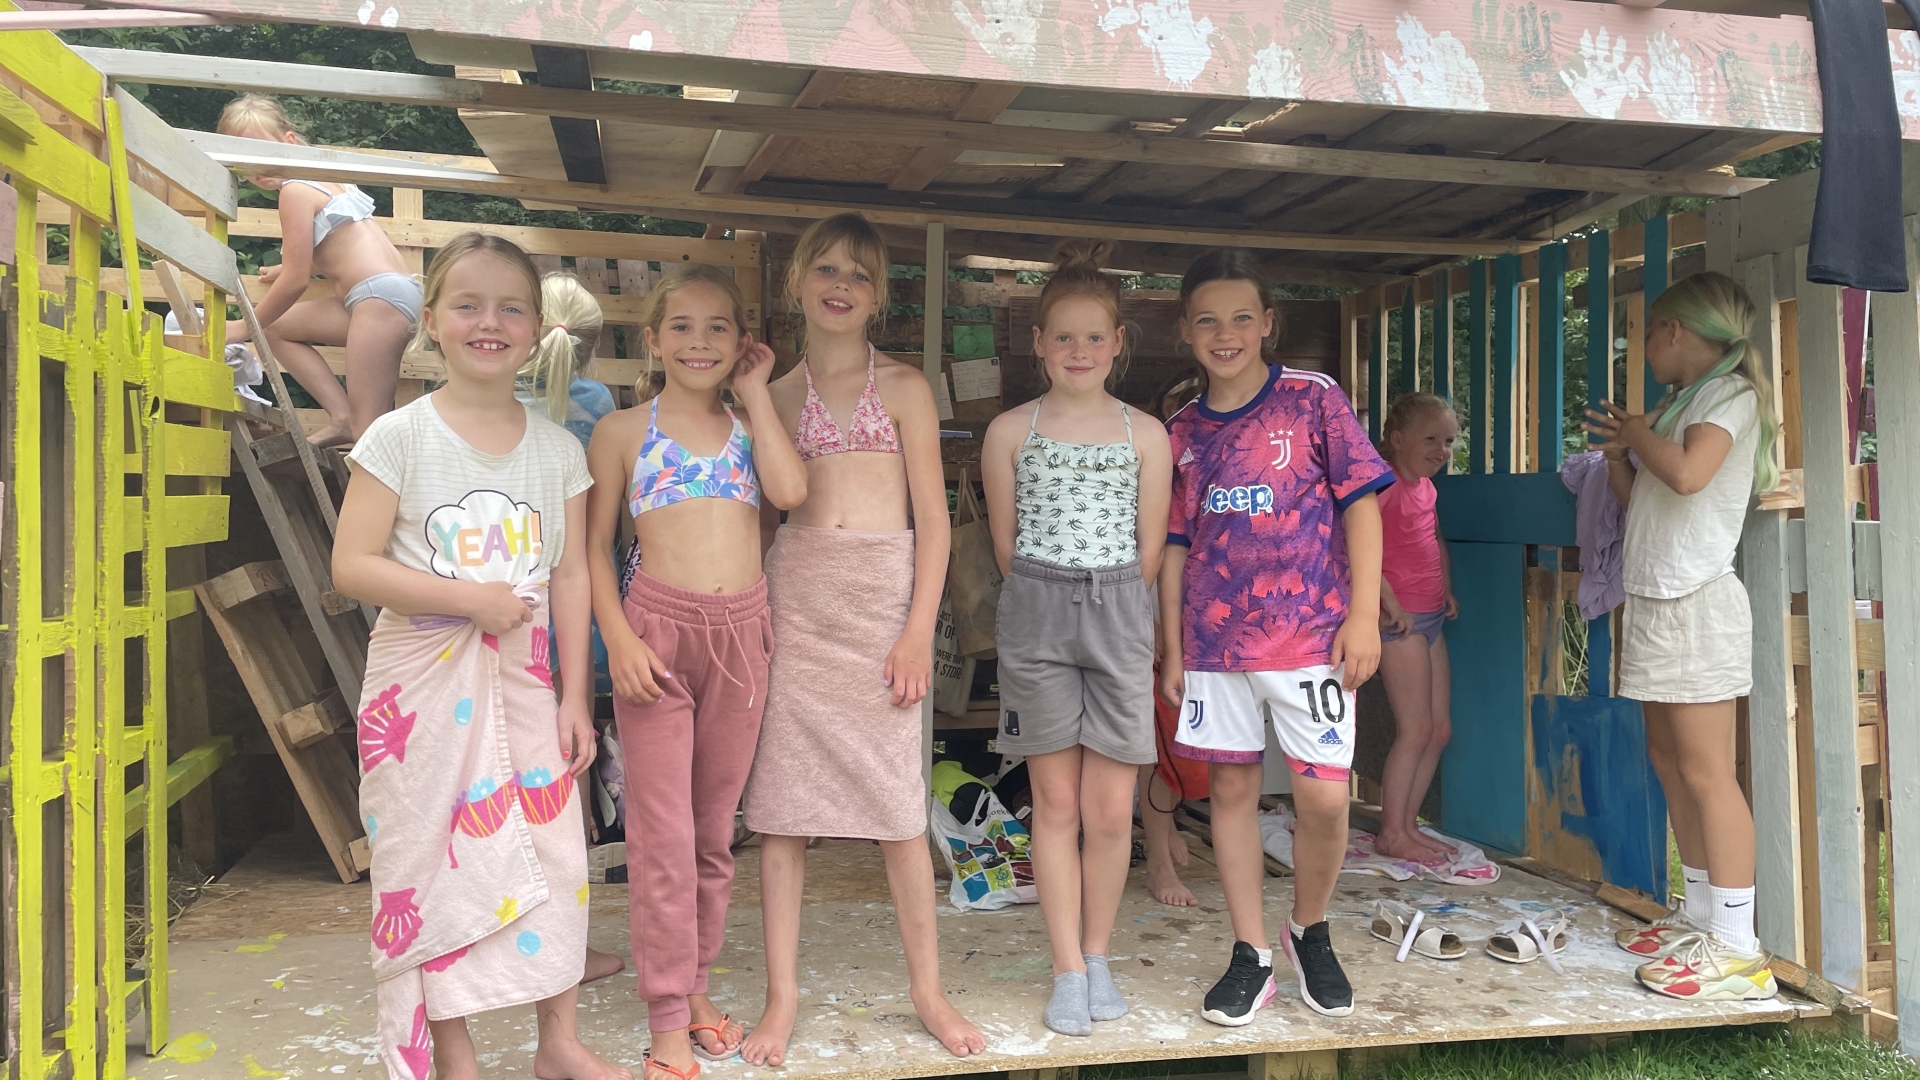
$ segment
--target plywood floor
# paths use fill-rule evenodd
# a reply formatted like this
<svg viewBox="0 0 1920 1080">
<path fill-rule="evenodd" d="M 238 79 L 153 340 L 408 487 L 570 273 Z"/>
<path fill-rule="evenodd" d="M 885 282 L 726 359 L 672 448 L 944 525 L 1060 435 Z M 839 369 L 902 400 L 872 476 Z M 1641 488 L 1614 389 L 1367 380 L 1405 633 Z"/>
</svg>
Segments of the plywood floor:
<svg viewBox="0 0 1920 1080">
<path fill-rule="evenodd" d="M 1197 1016 L 1201 996 L 1222 971 L 1231 941 L 1216 877 L 1198 857 L 1188 877 L 1203 906 L 1179 911 L 1153 903 L 1136 866 L 1112 951 L 1114 973 L 1134 1012 L 1083 1040 L 1053 1035 L 1039 1021 L 1051 983 L 1048 944 L 1037 907 L 963 915 L 942 904 L 939 925 L 947 985 L 955 1003 L 990 1036 L 989 1053 L 966 1063 L 951 1058 L 921 1029 L 910 1005 L 879 850 L 869 843 L 828 841 L 812 853 L 803 926 L 803 1009 L 787 1066 L 777 1072 L 734 1062 L 705 1066 L 713 1080 L 832 1077 L 859 1080 L 1323 1048 L 1782 1021 L 1812 1007 L 1785 999 L 1748 1005 L 1696 1005 L 1656 997 L 1632 983 L 1632 960 L 1610 942 L 1627 917 L 1549 881 L 1508 869 L 1499 884 L 1482 888 L 1405 885 L 1346 875 L 1332 913 L 1336 948 L 1357 990 L 1357 1014 L 1333 1021 L 1307 1011 L 1288 976 L 1274 1004 L 1245 1029 L 1220 1029 Z M 131 1071 L 142 1080 L 298 1076 L 381 1077 L 373 1036 L 373 988 L 367 958 L 368 887 L 339 885 L 318 848 L 280 837 L 251 855 L 175 925 L 173 956 L 173 1042 L 166 1057 L 135 1060 Z M 763 990 L 755 850 L 742 851 L 728 946 L 713 972 L 714 999 L 749 1023 L 759 1013 Z M 1374 899 L 1392 895 L 1434 910 L 1476 948 L 1462 961 L 1394 963 L 1390 949 L 1365 932 Z M 582 992 L 582 1036 L 604 1056 L 638 1068 L 647 1041 L 645 1013 L 628 971 Z M 1563 977 L 1542 966 L 1501 965 L 1477 950 L 1477 943 L 1509 918 L 1554 906 L 1577 911 Z M 486 1015 L 473 1023 L 482 1062 L 489 1075 L 529 1075 L 535 1035 L 531 1008 Z M 625 886 L 593 886 L 591 941 L 604 951 L 627 952 Z M 1268 879 L 1268 926 L 1281 927 L 1291 893 L 1291 879 Z"/>
</svg>

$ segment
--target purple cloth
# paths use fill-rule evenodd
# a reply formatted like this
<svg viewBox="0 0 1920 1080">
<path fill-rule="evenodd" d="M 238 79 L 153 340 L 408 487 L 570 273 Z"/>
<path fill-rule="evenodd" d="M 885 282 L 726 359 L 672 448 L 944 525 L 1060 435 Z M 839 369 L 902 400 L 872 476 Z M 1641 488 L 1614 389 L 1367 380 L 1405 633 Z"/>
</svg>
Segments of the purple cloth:
<svg viewBox="0 0 1920 1080">
<path fill-rule="evenodd" d="M 1624 510 L 1610 490 L 1608 466 L 1600 451 L 1588 451 L 1571 456 L 1560 471 L 1564 485 L 1576 495 L 1576 536 L 1581 554 L 1581 577 L 1577 598 L 1581 617 L 1591 620 L 1605 614 L 1624 602 L 1623 564 Z"/>
</svg>

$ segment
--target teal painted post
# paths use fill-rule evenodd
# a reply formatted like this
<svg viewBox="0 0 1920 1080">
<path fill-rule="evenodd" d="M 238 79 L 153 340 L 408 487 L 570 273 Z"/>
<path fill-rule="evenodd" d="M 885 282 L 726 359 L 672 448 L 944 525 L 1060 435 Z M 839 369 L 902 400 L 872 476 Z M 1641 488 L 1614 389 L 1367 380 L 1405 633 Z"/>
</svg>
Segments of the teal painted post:
<svg viewBox="0 0 1920 1080">
<path fill-rule="evenodd" d="M 1493 473 L 1514 473 L 1513 440 L 1515 416 L 1514 397 L 1519 358 L 1517 330 L 1520 261 L 1518 255 L 1506 254 L 1494 259 L 1493 328 L 1493 399 L 1490 406 L 1493 416 Z"/>
<path fill-rule="evenodd" d="M 1535 469 L 1544 473 L 1557 473 L 1564 458 L 1565 392 L 1565 283 L 1567 252 L 1565 242 L 1546 245 L 1538 250 L 1540 310 L 1538 333 L 1539 373 Z"/>
<path fill-rule="evenodd" d="M 1588 310 L 1587 401 L 1591 408 L 1612 397 L 1613 334 L 1611 324 L 1613 305 L 1609 232 L 1601 230 L 1588 237 Z M 1604 614 L 1588 622 L 1588 695 L 1596 697 L 1610 696 L 1611 642 L 1611 614 Z"/>
<path fill-rule="evenodd" d="M 1469 343 L 1469 365 L 1468 384 L 1469 406 L 1469 474 L 1482 474 L 1488 472 L 1488 428 L 1487 373 L 1488 317 L 1487 261 L 1479 260 L 1468 263 Z"/>
<path fill-rule="evenodd" d="M 1432 353 L 1433 393 L 1449 403 L 1454 399 L 1453 376 L 1453 296 L 1450 291 L 1451 273 L 1450 268 L 1443 268 L 1434 279 L 1434 313 L 1432 323 L 1433 348 Z"/>
<path fill-rule="evenodd" d="M 1650 320 L 1652 306 L 1669 285 L 1670 236 L 1668 217 L 1662 216 L 1644 222 L 1644 246 L 1643 295 Z M 1649 412 L 1664 393 L 1664 386 L 1657 380 L 1649 363 L 1645 370 L 1645 406 Z"/>
<path fill-rule="evenodd" d="M 1380 438 L 1384 414 L 1383 403 L 1385 398 L 1387 322 L 1383 295 L 1372 309 L 1370 332 L 1370 349 L 1368 379 L 1368 424 L 1370 436 L 1377 442 Z"/>
<path fill-rule="evenodd" d="M 1408 281 L 1400 315 L 1400 335 L 1401 351 L 1398 383 L 1390 389 L 1389 400 L 1403 394 L 1415 392 L 1418 388 L 1419 328 L 1419 308 L 1417 302 L 1417 279 Z"/>
</svg>

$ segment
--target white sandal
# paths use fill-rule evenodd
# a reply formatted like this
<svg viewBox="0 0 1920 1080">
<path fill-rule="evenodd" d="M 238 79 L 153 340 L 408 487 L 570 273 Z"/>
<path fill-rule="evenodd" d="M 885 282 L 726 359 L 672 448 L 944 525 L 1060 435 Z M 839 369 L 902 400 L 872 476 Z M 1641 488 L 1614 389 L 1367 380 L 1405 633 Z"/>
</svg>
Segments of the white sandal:
<svg viewBox="0 0 1920 1080">
<path fill-rule="evenodd" d="M 1570 941 L 1567 931 L 1569 918 L 1563 911 L 1551 910 L 1532 917 L 1524 918 L 1490 937 L 1486 946 L 1487 953 L 1496 959 L 1513 964 L 1526 964 L 1542 958 L 1556 974 L 1565 974 L 1555 956 L 1568 948 Z"/>
<path fill-rule="evenodd" d="M 1369 929 L 1373 936 L 1398 947 L 1396 962 L 1404 963 L 1410 951 L 1435 960 L 1454 960 L 1465 956 L 1466 947 L 1456 934 L 1439 925 L 1423 925 L 1426 913 L 1400 901 L 1382 899 Z"/>
</svg>

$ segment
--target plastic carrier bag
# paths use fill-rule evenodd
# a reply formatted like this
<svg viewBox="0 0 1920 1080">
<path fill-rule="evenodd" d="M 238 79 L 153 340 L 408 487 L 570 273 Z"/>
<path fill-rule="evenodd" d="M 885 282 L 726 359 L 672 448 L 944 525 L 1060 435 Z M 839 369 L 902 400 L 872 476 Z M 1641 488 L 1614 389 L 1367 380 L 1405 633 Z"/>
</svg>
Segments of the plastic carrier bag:
<svg viewBox="0 0 1920 1080">
<path fill-rule="evenodd" d="M 936 764 L 935 795 L 930 801 L 930 825 L 938 839 L 951 877 L 949 901 L 960 910 L 993 910 L 1017 903 L 1036 903 L 1038 898 L 1030 858 L 1031 839 L 1024 825 L 1008 813 L 991 791 L 966 774 L 953 761 Z M 960 821 L 939 794 L 952 797 L 954 790 L 969 784 L 982 788 L 967 821 Z"/>
</svg>

